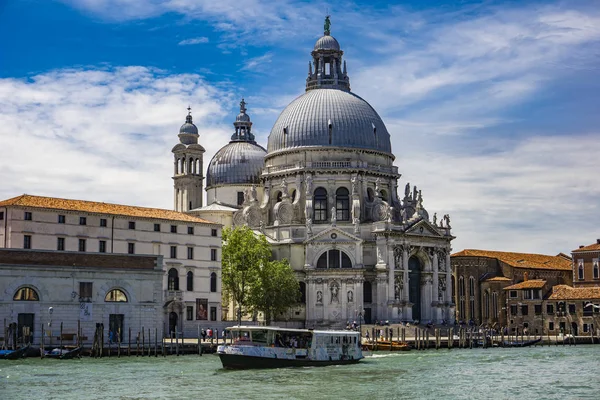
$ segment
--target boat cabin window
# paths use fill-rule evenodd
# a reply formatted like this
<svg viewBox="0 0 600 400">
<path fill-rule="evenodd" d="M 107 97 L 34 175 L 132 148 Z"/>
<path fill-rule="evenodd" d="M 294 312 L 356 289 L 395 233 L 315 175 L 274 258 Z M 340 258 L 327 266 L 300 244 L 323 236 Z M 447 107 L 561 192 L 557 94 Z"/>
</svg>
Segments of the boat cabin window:
<svg viewBox="0 0 600 400">
<path fill-rule="evenodd" d="M 267 331 L 265 330 L 255 330 L 251 332 L 252 334 L 251 336 L 252 342 L 259 344 L 266 344 L 267 342 Z"/>
</svg>

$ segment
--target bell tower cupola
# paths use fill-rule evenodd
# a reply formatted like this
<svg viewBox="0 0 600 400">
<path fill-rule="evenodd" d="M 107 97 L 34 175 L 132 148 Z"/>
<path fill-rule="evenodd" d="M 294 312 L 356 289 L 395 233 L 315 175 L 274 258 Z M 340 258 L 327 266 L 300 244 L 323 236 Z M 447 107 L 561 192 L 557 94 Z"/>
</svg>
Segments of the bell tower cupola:
<svg viewBox="0 0 600 400">
<path fill-rule="evenodd" d="M 191 107 L 188 107 L 188 114 L 184 123 L 181 127 L 178 134 L 179 142 L 172 150 L 174 157 L 174 211 L 185 212 L 202 207 L 203 171 L 203 156 L 205 149 L 198 142 L 199 136 L 198 129 L 193 122 L 191 112 Z"/>
<path fill-rule="evenodd" d="M 306 82 L 306 91 L 323 88 L 332 89 L 338 89 L 346 91 L 350 91 L 350 85 L 345 62 L 342 58 L 343 53 L 338 42 L 334 37 L 330 35 L 330 16 L 326 16 L 324 26 L 324 35 L 318 39 L 311 54 L 314 61 L 309 62 L 308 75 Z"/>
</svg>

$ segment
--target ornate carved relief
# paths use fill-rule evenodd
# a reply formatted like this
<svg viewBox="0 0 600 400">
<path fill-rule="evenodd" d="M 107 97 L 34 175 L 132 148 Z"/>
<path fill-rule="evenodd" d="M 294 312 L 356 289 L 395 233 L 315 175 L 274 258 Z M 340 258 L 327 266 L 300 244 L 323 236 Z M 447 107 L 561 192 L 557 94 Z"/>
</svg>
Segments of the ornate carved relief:
<svg viewBox="0 0 600 400">
<path fill-rule="evenodd" d="M 397 300 L 401 299 L 401 291 L 403 290 L 404 286 L 403 274 L 396 274 L 394 278 L 394 298 Z"/>
<path fill-rule="evenodd" d="M 338 303 L 339 301 L 339 291 L 340 287 L 338 282 L 334 279 L 330 284 L 329 288 L 331 294 L 330 303 Z"/>
<path fill-rule="evenodd" d="M 438 301 L 443 301 L 444 297 L 444 293 L 446 292 L 446 286 L 447 288 L 446 281 L 446 276 L 442 275 L 438 277 Z"/>
</svg>

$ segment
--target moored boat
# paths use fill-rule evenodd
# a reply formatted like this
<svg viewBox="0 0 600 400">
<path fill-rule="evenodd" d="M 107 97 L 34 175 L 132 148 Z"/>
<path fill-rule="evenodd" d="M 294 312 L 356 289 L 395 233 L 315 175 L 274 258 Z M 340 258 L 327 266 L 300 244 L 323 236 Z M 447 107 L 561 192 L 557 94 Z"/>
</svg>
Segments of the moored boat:
<svg viewBox="0 0 600 400">
<path fill-rule="evenodd" d="M 507 342 L 505 342 L 501 345 L 504 347 L 527 347 L 532 346 L 538 343 L 542 340 L 541 338 L 536 338 L 538 339 L 518 342 L 520 341 Z"/>
<path fill-rule="evenodd" d="M 63 359 L 67 359 L 80 358 L 80 355 L 83 348 L 81 347 L 77 347 L 71 350 L 65 349 L 55 349 L 49 352 L 46 352 L 44 356 L 48 358 Z"/>
<path fill-rule="evenodd" d="M 375 342 L 367 342 L 362 345 L 363 350 L 374 351 L 380 350 L 381 351 L 409 351 L 412 349 L 408 343 L 395 341 L 389 342 L 391 341 L 377 341 Z"/>
<path fill-rule="evenodd" d="M 15 350 L 0 350 L 0 359 L 9 359 L 13 360 L 18 359 L 24 357 L 29 349 L 29 345 L 28 345 Z"/>
<path fill-rule="evenodd" d="M 233 343 L 219 346 L 217 352 L 225 369 L 275 368 L 294 367 L 339 365 L 356 363 L 363 358 L 360 342 L 359 333 L 352 331 L 324 331 L 301 329 L 292 329 L 272 327 L 236 326 L 226 329 L 228 335 Z"/>
</svg>

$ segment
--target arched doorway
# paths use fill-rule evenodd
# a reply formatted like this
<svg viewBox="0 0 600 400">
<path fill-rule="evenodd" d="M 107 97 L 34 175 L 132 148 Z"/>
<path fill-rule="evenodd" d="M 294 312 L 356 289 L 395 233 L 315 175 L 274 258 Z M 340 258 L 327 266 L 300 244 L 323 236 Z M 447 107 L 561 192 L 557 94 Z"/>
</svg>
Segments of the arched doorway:
<svg viewBox="0 0 600 400">
<path fill-rule="evenodd" d="M 421 262 L 417 257 L 413 256 L 409 258 L 408 266 L 409 268 L 409 301 L 413 304 L 412 309 L 412 320 L 421 320 Z"/>
<path fill-rule="evenodd" d="M 169 317 L 169 329 L 170 335 L 173 335 L 175 332 L 177 327 L 178 321 L 178 314 L 175 312 L 170 312 Z"/>
</svg>

